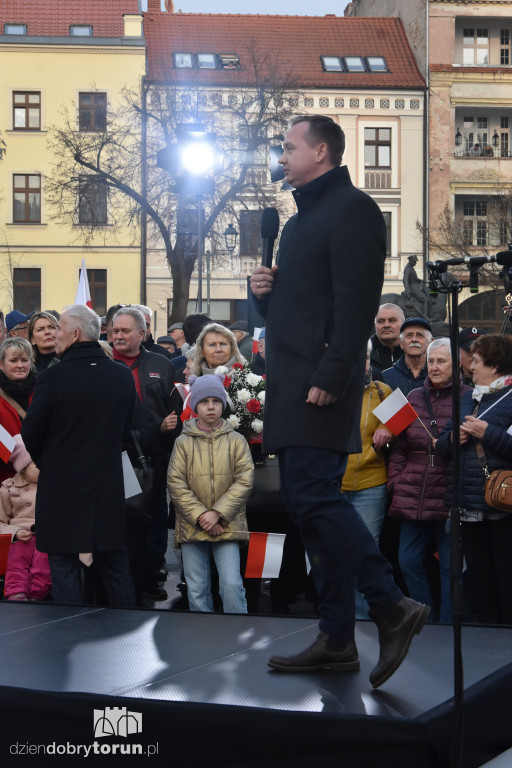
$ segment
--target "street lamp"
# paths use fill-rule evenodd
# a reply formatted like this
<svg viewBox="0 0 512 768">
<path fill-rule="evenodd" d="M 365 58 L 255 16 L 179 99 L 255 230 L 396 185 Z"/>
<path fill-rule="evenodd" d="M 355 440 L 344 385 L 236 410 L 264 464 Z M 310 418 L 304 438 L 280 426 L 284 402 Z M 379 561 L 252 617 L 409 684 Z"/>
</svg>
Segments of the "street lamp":
<svg viewBox="0 0 512 768">
<path fill-rule="evenodd" d="M 457 131 L 455 137 L 455 142 L 456 146 L 460 146 L 462 143 L 462 138 L 463 138 L 459 128 L 457 128 Z"/>
<path fill-rule="evenodd" d="M 234 228 L 231 222 L 224 232 L 224 236 L 226 245 L 226 248 L 231 255 L 234 251 L 237 243 L 238 231 Z"/>
<path fill-rule="evenodd" d="M 496 129 L 495 128 L 494 133 L 492 139 L 492 143 L 493 147 L 497 148 L 499 144 L 499 136 Z"/>
</svg>

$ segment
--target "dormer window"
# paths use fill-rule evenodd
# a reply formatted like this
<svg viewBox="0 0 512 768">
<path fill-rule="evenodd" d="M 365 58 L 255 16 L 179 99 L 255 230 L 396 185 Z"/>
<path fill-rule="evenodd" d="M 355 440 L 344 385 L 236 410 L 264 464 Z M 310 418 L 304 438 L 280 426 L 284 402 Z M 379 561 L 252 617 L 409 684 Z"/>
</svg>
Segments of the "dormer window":
<svg viewBox="0 0 512 768">
<path fill-rule="evenodd" d="M 219 54 L 219 60 L 221 69 L 240 69 L 240 62 L 238 54 Z"/>
<path fill-rule="evenodd" d="M 341 59 L 339 56 L 327 56 L 322 55 L 321 57 L 322 64 L 324 71 L 331 72 L 339 72 L 343 71 L 343 67 Z"/>
<path fill-rule="evenodd" d="M 6 23 L 4 26 L 4 34 L 17 35 L 27 35 L 27 24 L 22 24 Z"/>
<path fill-rule="evenodd" d="M 348 72 L 365 72 L 365 65 L 362 57 L 358 56 L 346 56 L 342 59 Z"/>
<path fill-rule="evenodd" d="M 70 36 L 89 37 L 93 35 L 93 27 L 90 25 L 70 25 Z"/>
<path fill-rule="evenodd" d="M 177 68 L 193 68 L 193 53 L 184 53 L 180 52 L 173 54 L 174 58 L 174 66 Z"/>
<path fill-rule="evenodd" d="M 215 54 L 211 53 L 197 53 L 197 62 L 198 68 L 207 69 L 217 69 L 217 64 Z"/>
<path fill-rule="evenodd" d="M 371 72 L 387 72 L 388 70 L 386 61 L 384 57 L 378 56 L 367 56 L 366 61 L 368 68 Z"/>
</svg>

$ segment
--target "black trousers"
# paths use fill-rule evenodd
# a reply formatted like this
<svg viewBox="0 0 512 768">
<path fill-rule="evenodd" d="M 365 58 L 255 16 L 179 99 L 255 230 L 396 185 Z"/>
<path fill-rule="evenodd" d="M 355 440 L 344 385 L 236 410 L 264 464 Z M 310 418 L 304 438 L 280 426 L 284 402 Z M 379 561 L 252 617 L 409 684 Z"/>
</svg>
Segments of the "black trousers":
<svg viewBox="0 0 512 768">
<path fill-rule="evenodd" d="M 467 567 L 467 584 L 471 592 L 478 621 L 482 623 L 497 623 L 512 624 L 512 513 L 501 519 L 476 522 L 462 522 L 461 529 L 464 553 Z"/>
</svg>

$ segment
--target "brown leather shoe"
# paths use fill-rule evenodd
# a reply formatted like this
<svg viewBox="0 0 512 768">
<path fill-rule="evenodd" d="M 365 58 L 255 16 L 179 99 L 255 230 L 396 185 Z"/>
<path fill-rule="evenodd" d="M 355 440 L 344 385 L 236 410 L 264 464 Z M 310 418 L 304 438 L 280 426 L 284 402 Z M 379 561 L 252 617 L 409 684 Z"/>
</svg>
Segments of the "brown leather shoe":
<svg viewBox="0 0 512 768">
<path fill-rule="evenodd" d="M 275 670 L 282 672 L 311 672 L 321 670 L 329 670 L 337 672 L 345 672 L 358 671 L 360 667 L 357 650 L 354 640 L 350 640 L 344 645 L 335 650 L 331 647 L 337 642 L 327 634 L 320 632 L 314 643 L 303 651 L 293 656 L 287 657 L 274 656 L 269 659 L 268 666 Z"/>
<path fill-rule="evenodd" d="M 380 646 L 380 656 L 377 664 L 370 674 L 370 681 L 373 687 L 377 688 L 389 679 L 399 667 L 407 654 L 414 635 L 420 633 L 431 612 L 430 606 L 415 601 L 409 598 L 403 597 L 400 601 L 387 609 L 375 608 L 370 609 L 369 616 L 377 623 Z"/>
</svg>

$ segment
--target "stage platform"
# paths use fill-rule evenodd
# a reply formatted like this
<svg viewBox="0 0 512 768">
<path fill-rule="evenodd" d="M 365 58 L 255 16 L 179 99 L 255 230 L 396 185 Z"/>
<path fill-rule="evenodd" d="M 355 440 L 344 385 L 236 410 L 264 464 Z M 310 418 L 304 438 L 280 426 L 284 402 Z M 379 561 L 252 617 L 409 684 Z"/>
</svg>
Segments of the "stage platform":
<svg viewBox="0 0 512 768">
<path fill-rule="evenodd" d="M 450 626 L 427 625 L 398 672 L 380 689 L 374 692 L 367 678 L 378 657 L 377 631 L 372 622 L 357 622 L 356 637 L 361 664 L 360 673 L 281 674 L 267 669 L 269 655 L 294 653 L 313 641 L 317 632 L 317 621 L 302 618 L 203 614 L 28 604 L 0 603 L 0 761 L 4 766 L 39 765 L 65 766 L 83 764 L 86 747 L 90 748 L 86 766 L 95 759 L 107 766 L 126 764 L 128 755 L 120 752 L 139 746 L 148 765 L 211 766 L 258 766 L 288 768 L 303 766 L 349 768 L 449 768 L 453 720 L 453 632 Z M 471 626 L 462 627 L 465 680 L 464 768 L 475 768 L 512 746 L 512 629 Z M 113 735 L 96 722 L 105 708 L 126 708 L 134 724 L 127 736 Z"/>
</svg>

